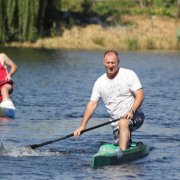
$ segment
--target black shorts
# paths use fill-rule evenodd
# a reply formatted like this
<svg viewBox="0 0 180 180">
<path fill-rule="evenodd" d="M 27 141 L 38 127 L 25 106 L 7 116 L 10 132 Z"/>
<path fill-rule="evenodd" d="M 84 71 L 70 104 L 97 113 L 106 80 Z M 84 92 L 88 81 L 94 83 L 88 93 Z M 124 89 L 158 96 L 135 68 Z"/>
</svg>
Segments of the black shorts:
<svg viewBox="0 0 180 180">
<path fill-rule="evenodd" d="M 143 122 L 144 122 L 145 116 L 143 112 L 137 112 L 139 111 L 135 112 L 133 117 L 129 122 L 129 128 L 131 132 L 132 132 L 138 129 L 142 126 Z M 117 144 L 119 140 L 119 126 L 117 122 L 117 125 L 113 127 L 113 134 L 115 142 L 115 144 Z"/>
</svg>

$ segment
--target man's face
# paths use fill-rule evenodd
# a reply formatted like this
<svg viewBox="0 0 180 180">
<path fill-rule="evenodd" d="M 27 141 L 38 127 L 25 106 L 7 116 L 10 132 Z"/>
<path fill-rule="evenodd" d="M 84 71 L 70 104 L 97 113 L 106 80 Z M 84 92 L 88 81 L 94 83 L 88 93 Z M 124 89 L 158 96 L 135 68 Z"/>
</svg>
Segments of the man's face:
<svg viewBox="0 0 180 180">
<path fill-rule="evenodd" d="M 117 73 L 119 66 L 119 60 L 117 56 L 113 53 L 111 53 L 107 54 L 104 58 L 104 64 L 106 71 L 108 77 L 110 78 L 114 78 Z"/>
</svg>

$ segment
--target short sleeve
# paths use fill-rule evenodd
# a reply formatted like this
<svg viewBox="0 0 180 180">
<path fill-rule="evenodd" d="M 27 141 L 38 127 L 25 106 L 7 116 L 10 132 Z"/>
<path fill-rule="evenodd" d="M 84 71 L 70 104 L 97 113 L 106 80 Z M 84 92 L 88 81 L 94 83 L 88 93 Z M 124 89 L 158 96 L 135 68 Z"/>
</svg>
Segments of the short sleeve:
<svg viewBox="0 0 180 180">
<path fill-rule="evenodd" d="M 142 88 L 141 82 L 140 81 L 137 75 L 134 71 L 131 71 L 131 74 L 129 82 L 130 82 L 129 87 L 130 85 L 130 90 L 134 92 L 137 91 L 137 90 Z"/>
<path fill-rule="evenodd" d="M 101 95 L 100 90 L 98 86 L 98 82 L 96 81 L 93 87 L 93 88 L 90 100 L 97 101 L 99 101 L 101 97 Z"/>
</svg>

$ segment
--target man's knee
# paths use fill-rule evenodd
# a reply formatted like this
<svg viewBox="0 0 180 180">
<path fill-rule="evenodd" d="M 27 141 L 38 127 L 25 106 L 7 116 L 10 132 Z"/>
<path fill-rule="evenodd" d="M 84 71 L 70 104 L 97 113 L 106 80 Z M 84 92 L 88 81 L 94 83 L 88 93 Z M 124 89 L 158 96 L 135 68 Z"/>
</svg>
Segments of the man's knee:
<svg viewBox="0 0 180 180">
<path fill-rule="evenodd" d="M 125 119 L 127 118 L 122 118 L 119 122 L 119 128 L 122 129 L 130 127 L 129 126 L 129 120 Z"/>
</svg>

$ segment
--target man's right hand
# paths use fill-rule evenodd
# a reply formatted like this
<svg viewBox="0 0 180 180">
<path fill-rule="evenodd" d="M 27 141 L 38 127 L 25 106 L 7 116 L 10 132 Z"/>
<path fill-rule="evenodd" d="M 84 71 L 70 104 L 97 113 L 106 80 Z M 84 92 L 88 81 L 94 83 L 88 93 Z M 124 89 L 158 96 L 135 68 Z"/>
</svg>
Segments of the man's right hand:
<svg viewBox="0 0 180 180">
<path fill-rule="evenodd" d="M 77 137 L 81 135 L 82 130 L 86 129 L 84 128 L 86 127 L 80 126 L 79 128 L 74 131 L 74 136 Z"/>
</svg>

